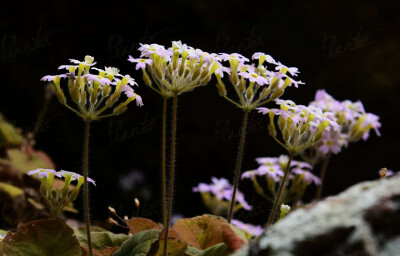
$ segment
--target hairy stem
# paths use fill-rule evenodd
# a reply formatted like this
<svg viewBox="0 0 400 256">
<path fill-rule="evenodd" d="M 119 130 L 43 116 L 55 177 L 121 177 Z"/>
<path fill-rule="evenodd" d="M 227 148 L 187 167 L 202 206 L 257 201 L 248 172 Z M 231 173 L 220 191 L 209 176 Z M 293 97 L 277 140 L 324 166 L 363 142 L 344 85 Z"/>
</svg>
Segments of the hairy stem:
<svg viewBox="0 0 400 256">
<path fill-rule="evenodd" d="M 86 121 L 84 140 L 84 161 L 83 165 L 84 171 L 84 202 L 85 220 L 87 235 L 88 248 L 89 252 L 89 256 L 93 256 L 92 249 L 90 230 L 90 223 L 89 206 L 88 185 L 87 179 L 88 175 L 88 156 L 89 138 L 90 124 L 90 120 Z"/>
<path fill-rule="evenodd" d="M 176 130 L 177 108 L 177 99 L 178 95 L 175 93 L 173 97 L 173 105 L 172 124 L 171 145 L 171 160 L 170 158 L 171 164 L 170 171 L 168 197 L 168 205 L 166 219 L 165 234 L 164 247 L 164 251 L 163 255 L 166 256 L 168 247 L 167 249 L 168 234 L 170 222 L 172 203 L 173 194 L 175 165 L 176 143 Z"/>
<path fill-rule="evenodd" d="M 328 153 L 324 159 L 322 167 L 320 173 L 320 179 L 321 183 L 319 187 L 318 185 L 316 192 L 316 196 L 315 199 L 318 200 L 320 200 L 322 193 L 323 184 L 325 175 L 326 175 L 327 168 L 331 155 L 331 153 Z"/>
<path fill-rule="evenodd" d="M 293 153 L 290 153 L 289 160 L 285 171 L 284 176 L 280 184 L 277 195 L 276 196 L 274 204 L 273 209 L 269 218 L 267 226 L 268 226 L 272 225 L 275 218 L 276 212 L 280 202 L 280 198 L 282 194 L 283 189 L 285 185 L 289 172 L 291 163 L 293 158 Z"/>
<path fill-rule="evenodd" d="M 241 168 L 244 149 L 245 140 L 247 128 L 248 116 L 249 111 L 245 109 L 244 114 L 242 128 L 241 132 L 241 136 L 237 161 L 235 172 L 234 185 L 230 207 L 228 215 L 228 223 L 230 223 L 233 215 L 233 213 L 235 202 L 235 198 L 237 190 L 239 184 L 240 174 L 240 170 Z"/>
<path fill-rule="evenodd" d="M 161 166 L 162 178 L 162 206 L 163 222 L 164 228 L 166 225 L 166 199 L 167 201 L 166 194 L 166 144 L 166 122 L 167 102 L 167 97 L 163 95 L 163 107 L 162 128 L 162 162 Z"/>
<path fill-rule="evenodd" d="M 48 109 L 49 105 L 51 99 L 53 94 L 49 92 L 46 91 L 46 93 L 44 99 L 44 103 L 42 108 L 40 112 L 34 127 L 34 129 L 32 133 L 32 139 L 33 141 L 36 135 L 40 130 Z"/>
</svg>

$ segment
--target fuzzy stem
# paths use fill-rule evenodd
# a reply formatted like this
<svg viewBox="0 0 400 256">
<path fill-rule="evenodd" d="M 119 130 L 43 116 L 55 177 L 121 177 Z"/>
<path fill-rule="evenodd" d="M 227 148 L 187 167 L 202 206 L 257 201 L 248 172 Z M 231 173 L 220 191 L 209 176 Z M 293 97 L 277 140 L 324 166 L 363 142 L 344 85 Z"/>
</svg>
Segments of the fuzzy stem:
<svg viewBox="0 0 400 256">
<path fill-rule="evenodd" d="M 172 124 L 171 145 L 171 160 L 170 158 L 171 164 L 170 171 L 168 197 L 168 205 L 166 219 L 166 226 L 164 226 L 165 231 L 164 246 L 164 251 L 163 255 L 166 256 L 168 247 L 167 249 L 168 234 L 170 222 L 172 203 L 173 194 L 175 165 L 176 143 L 176 130 L 177 108 L 177 99 L 178 95 L 175 93 L 173 97 L 173 107 Z"/>
<path fill-rule="evenodd" d="M 166 225 L 166 175 L 166 126 L 166 122 L 167 102 L 167 97 L 163 95 L 163 107 L 162 128 L 162 177 L 162 206 L 163 222 L 164 228 Z"/>
<path fill-rule="evenodd" d="M 315 199 L 318 200 L 320 200 L 322 193 L 323 184 L 325 175 L 327 170 L 327 168 L 331 155 L 331 153 L 328 153 L 324 160 L 320 173 L 320 179 L 321 183 L 319 187 L 318 185 L 316 192 L 316 196 Z"/>
<path fill-rule="evenodd" d="M 84 171 L 84 202 L 85 220 L 87 235 L 88 248 L 89 252 L 89 256 L 93 256 L 92 249 L 90 230 L 90 223 L 89 206 L 88 185 L 87 179 L 88 175 L 88 154 L 89 138 L 90 124 L 90 120 L 86 120 L 85 132 L 84 143 L 84 161 L 83 165 Z"/>
<path fill-rule="evenodd" d="M 233 215 L 233 211 L 234 209 L 236 192 L 239 184 L 240 172 L 242 161 L 244 149 L 245 140 L 247 128 L 248 116 L 249 111 L 245 109 L 244 114 L 242 128 L 241 133 L 241 137 L 239 146 L 239 150 L 238 154 L 237 163 L 235 171 L 234 186 L 230 207 L 228 215 L 228 223 L 230 223 Z"/>
<path fill-rule="evenodd" d="M 292 154 L 294 153 L 290 153 L 289 160 L 285 171 L 284 176 L 280 184 L 276 198 L 274 204 L 273 209 L 269 218 L 267 226 L 268 226 L 272 225 L 273 221 L 274 221 L 277 209 L 280 202 L 280 198 L 288 176 L 290 168 L 291 163 L 294 155 Z"/>
</svg>

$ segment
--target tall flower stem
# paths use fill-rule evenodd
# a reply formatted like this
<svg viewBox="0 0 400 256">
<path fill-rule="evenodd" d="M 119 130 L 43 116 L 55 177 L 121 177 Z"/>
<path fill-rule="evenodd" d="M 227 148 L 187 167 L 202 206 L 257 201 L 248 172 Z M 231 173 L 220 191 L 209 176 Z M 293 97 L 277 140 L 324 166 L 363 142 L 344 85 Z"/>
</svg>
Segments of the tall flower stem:
<svg viewBox="0 0 400 256">
<path fill-rule="evenodd" d="M 242 163 L 244 148 L 246 133 L 247 129 L 248 117 L 249 111 L 245 109 L 244 114 L 240 140 L 239 149 L 236 167 L 235 171 L 234 186 L 231 202 L 228 215 L 228 223 L 230 223 L 232 219 L 234 206 L 235 204 L 235 198 L 238 186 L 239 185 L 240 171 Z"/>
<path fill-rule="evenodd" d="M 291 163 L 293 159 L 294 154 L 291 151 L 289 158 L 285 172 L 282 180 L 279 187 L 278 192 L 276 196 L 274 204 L 273 209 L 269 218 L 267 225 L 268 226 L 272 225 L 275 218 L 276 213 L 278 206 L 280 202 L 280 198 L 282 194 L 283 190 L 284 187 L 289 173 Z"/>
<path fill-rule="evenodd" d="M 90 123 L 90 119 L 86 120 L 85 128 L 84 143 L 84 161 L 83 165 L 84 171 L 84 202 L 85 220 L 87 235 L 88 248 L 89 252 L 89 256 L 93 255 L 92 251 L 92 247 L 90 231 L 90 223 L 89 206 L 88 185 L 87 179 L 88 175 L 88 153 L 89 141 Z"/>
<path fill-rule="evenodd" d="M 164 228 L 166 225 L 166 199 L 167 201 L 166 194 L 166 122 L 167 102 L 167 97 L 163 95 L 163 106 L 162 127 L 162 162 L 161 166 L 162 178 L 162 206 L 163 222 Z"/>
<path fill-rule="evenodd" d="M 176 143 L 176 131 L 177 109 L 177 105 L 178 95 L 175 93 L 173 96 L 173 102 L 172 123 L 171 145 L 171 153 L 170 157 L 171 157 L 170 161 L 171 163 L 169 180 L 168 201 L 168 205 L 166 219 L 166 224 L 164 227 L 165 230 L 164 251 L 163 255 L 166 256 L 168 247 L 167 249 L 168 234 L 170 222 L 171 213 L 172 207 L 173 189 L 174 185 L 175 165 Z"/>
<path fill-rule="evenodd" d="M 318 200 L 320 200 L 322 193 L 323 184 L 325 175 L 326 175 L 327 168 L 331 155 L 331 153 L 328 153 L 326 157 L 324 159 L 322 167 L 320 173 L 320 179 L 321 183 L 320 186 L 317 187 L 315 199 Z"/>
</svg>

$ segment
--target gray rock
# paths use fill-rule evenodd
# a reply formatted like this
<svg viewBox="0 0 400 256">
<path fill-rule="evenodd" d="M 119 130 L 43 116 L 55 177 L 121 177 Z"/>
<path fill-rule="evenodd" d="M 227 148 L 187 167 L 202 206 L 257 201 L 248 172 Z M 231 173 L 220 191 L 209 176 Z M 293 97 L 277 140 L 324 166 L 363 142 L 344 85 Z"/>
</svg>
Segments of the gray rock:
<svg viewBox="0 0 400 256">
<path fill-rule="evenodd" d="M 374 181 L 358 183 L 335 197 L 330 197 L 320 202 L 308 205 L 292 212 L 282 220 L 271 227 L 250 246 L 237 252 L 235 256 L 255 255 L 304 256 L 344 255 L 349 256 L 400 256 L 400 174 L 387 178 Z"/>
</svg>

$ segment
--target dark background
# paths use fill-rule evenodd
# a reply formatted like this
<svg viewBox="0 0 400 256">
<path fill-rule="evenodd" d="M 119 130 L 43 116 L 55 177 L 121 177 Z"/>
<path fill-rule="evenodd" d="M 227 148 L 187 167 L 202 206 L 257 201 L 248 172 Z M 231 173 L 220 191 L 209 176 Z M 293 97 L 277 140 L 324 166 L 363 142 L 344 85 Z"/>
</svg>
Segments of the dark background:
<svg viewBox="0 0 400 256">
<path fill-rule="evenodd" d="M 86 55 L 94 55 L 97 67 L 114 66 L 136 78 L 140 86 L 136 90 L 144 99 L 144 106 L 140 109 L 132 103 L 127 112 L 121 116 L 101 121 L 93 125 L 90 149 L 90 176 L 97 181 L 97 187 L 92 188 L 92 216 L 101 222 L 108 217 L 106 206 L 113 205 L 122 214 L 131 216 L 134 211 L 133 198 L 138 197 L 143 205 L 142 216 L 160 220 L 160 144 L 161 98 L 143 84 L 141 76 L 127 60 L 128 54 L 138 57 L 138 42 L 169 45 L 172 40 L 181 40 L 191 46 L 210 52 L 238 52 L 248 57 L 258 51 L 266 52 L 286 65 L 298 67 L 301 73 L 298 77 L 307 84 L 297 88 L 289 88 L 283 97 L 304 105 L 312 100 L 317 89 L 323 88 L 339 100 L 362 100 L 367 111 L 381 116 L 382 127 L 380 139 L 372 132 L 369 140 L 356 143 L 332 158 L 325 185 L 325 195 L 335 194 L 360 181 L 376 179 L 381 166 L 396 170 L 400 164 L 398 146 L 400 135 L 398 131 L 400 66 L 399 6 L 390 2 L 365 0 L 361 1 L 193 1 L 177 0 L 157 2 L 111 1 L 106 4 L 80 1 L 16 1 L 3 3 L 1 10 L 0 113 L 26 131 L 32 129 L 43 103 L 44 83 L 39 80 L 45 75 L 61 73 L 57 69 L 60 64 L 68 64 L 68 58 L 81 59 Z M 211 176 L 233 178 L 242 112 L 217 95 L 214 79 L 209 85 L 179 97 L 177 164 L 174 211 L 187 217 L 201 214 L 207 211 L 203 206 L 199 195 L 190 191 L 199 182 L 209 182 Z M 59 168 L 81 173 L 83 123 L 54 99 L 37 138 L 36 148 L 47 152 Z M 252 112 L 243 166 L 243 171 L 257 167 L 254 158 L 262 156 L 278 156 L 285 152 L 268 135 L 266 118 Z M 271 206 L 255 195 L 248 181 L 242 183 L 240 189 L 245 191 L 246 198 L 256 209 L 250 213 L 244 212 L 238 217 L 245 221 L 265 220 Z"/>
</svg>

